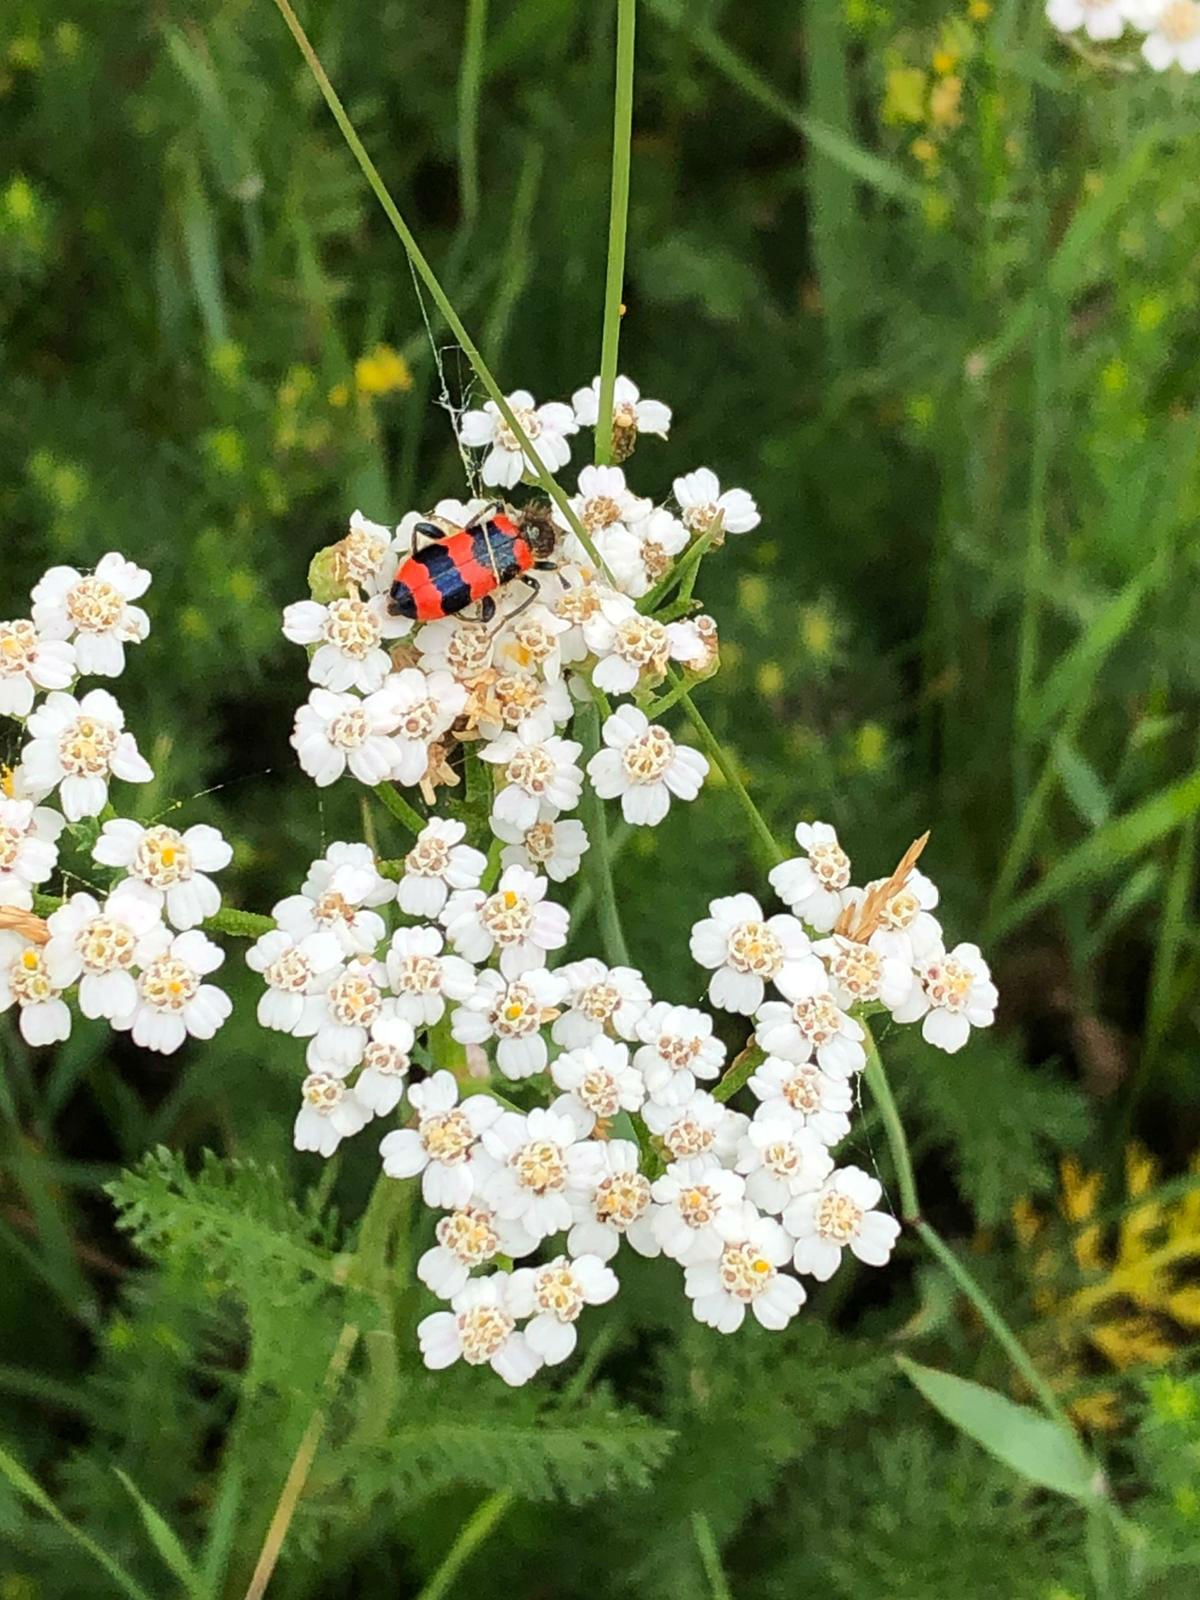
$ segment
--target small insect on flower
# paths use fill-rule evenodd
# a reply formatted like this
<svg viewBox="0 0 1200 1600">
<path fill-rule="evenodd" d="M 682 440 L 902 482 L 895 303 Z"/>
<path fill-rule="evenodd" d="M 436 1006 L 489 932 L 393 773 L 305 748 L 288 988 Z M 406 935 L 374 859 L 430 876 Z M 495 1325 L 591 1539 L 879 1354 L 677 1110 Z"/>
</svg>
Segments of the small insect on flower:
<svg viewBox="0 0 1200 1600">
<path fill-rule="evenodd" d="M 399 565 L 389 594 L 391 615 L 427 622 L 453 615 L 478 601 L 482 623 L 490 622 L 496 611 L 495 591 L 519 577 L 531 590 L 525 605 L 531 604 L 541 586 L 530 570 L 556 570 L 553 555 L 557 538 L 552 521 L 536 507 L 511 513 L 492 502 L 464 527 L 452 531 L 442 522 L 422 521 L 413 527 L 413 550 Z"/>
</svg>

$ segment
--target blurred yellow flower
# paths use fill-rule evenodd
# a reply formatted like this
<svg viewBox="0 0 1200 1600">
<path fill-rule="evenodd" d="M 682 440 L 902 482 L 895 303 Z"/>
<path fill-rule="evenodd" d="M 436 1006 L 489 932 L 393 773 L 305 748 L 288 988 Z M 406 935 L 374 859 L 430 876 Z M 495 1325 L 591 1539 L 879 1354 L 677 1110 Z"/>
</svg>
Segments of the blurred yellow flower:
<svg viewBox="0 0 1200 1600">
<path fill-rule="evenodd" d="M 354 371 L 355 386 L 360 396 L 369 398 L 411 390 L 413 382 L 411 372 L 402 355 L 388 344 L 378 344 L 373 350 L 356 361 Z"/>
<path fill-rule="evenodd" d="M 961 101 L 963 81 L 960 76 L 951 75 L 941 78 L 933 87 L 930 94 L 929 108 L 930 122 L 934 127 L 947 129 L 959 126 L 962 121 Z"/>
<path fill-rule="evenodd" d="M 970 0 L 968 7 L 968 14 L 971 19 L 977 21 L 986 20 L 992 9 L 990 0 Z"/>
<path fill-rule="evenodd" d="M 888 70 L 885 80 L 885 95 L 882 110 L 883 119 L 887 124 L 920 123 L 925 120 L 927 75 L 923 69 L 911 66 L 897 65 Z"/>
<path fill-rule="evenodd" d="M 877 772 L 885 765 L 888 751 L 888 740 L 886 731 L 880 723 L 873 721 L 867 721 L 860 726 L 854 737 L 854 750 L 857 763 L 865 772 Z"/>
<path fill-rule="evenodd" d="M 343 408 L 349 403 L 351 391 L 348 384 L 342 382 L 331 386 L 327 398 L 330 405 L 336 408 Z"/>
<path fill-rule="evenodd" d="M 773 661 L 767 661 L 760 665 L 757 675 L 757 684 L 759 692 L 765 697 L 772 697 L 778 694 L 783 686 L 784 678 L 782 670 L 779 664 Z"/>
</svg>

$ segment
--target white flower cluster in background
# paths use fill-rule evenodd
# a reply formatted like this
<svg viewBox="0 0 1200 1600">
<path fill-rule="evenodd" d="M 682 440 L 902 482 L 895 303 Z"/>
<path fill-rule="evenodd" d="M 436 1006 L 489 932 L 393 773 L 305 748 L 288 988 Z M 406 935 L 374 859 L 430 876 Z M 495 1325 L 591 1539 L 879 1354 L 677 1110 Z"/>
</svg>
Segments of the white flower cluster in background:
<svg viewBox="0 0 1200 1600">
<path fill-rule="evenodd" d="M 78 676 L 118 677 L 125 668 L 125 647 L 147 637 L 150 619 L 135 603 L 150 584 L 150 573 L 112 551 L 88 574 L 66 566 L 52 567 L 32 589 L 30 617 L 0 623 L 0 712 L 23 723 L 25 741 L 0 798 L 0 1011 L 16 1007 L 21 1035 L 33 1046 L 66 1040 L 71 1028 L 70 998 L 89 1019 L 104 1019 L 145 1048 L 172 1053 L 190 1036 L 209 1039 L 229 1015 L 230 1000 L 206 980 L 223 961 L 223 952 L 198 927 L 220 907 L 220 894 L 209 874 L 226 866 L 233 853 L 216 829 L 202 824 L 183 830 L 113 817 L 108 790 L 113 779 L 141 785 L 153 777 L 115 697 L 104 688 L 76 694 Z M 105 818 L 90 845 L 91 858 L 107 881 L 105 889 L 72 893 L 43 919 L 32 915 L 35 892 L 41 892 L 56 868 L 64 829 L 86 825 L 94 818 Z"/>
<path fill-rule="evenodd" d="M 748 893 L 715 900 L 692 931 L 692 956 L 708 971 L 711 1006 L 752 1022 L 738 1074 L 725 1080 L 727 1049 L 708 1011 L 655 999 L 641 973 L 588 957 L 551 968 L 569 933 L 567 912 L 548 894 L 548 881 L 519 862 L 498 869 L 464 842 L 462 826 L 436 817 L 424 829 L 396 881 L 382 876 L 366 845 L 336 843 L 312 866 L 300 892 L 274 907 L 275 926 L 246 957 L 265 982 L 259 1021 L 307 1042 L 295 1145 L 327 1155 L 378 1117 L 401 1116 L 379 1145 L 386 1175 L 419 1182 L 425 1204 L 441 1214 L 417 1276 L 447 1307 L 427 1315 L 417 1331 L 427 1365 L 487 1364 L 512 1385 L 573 1353 L 579 1317 L 618 1293 L 621 1249 L 675 1260 L 696 1319 L 732 1334 L 749 1314 L 766 1329 L 783 1329 L 805 1301 L 804 1278 L 829 1279 L 847 1251 L 871 1267 L 885 1263 L 900 1231 L 875 1178 L 833 1153 L 850 1132 L 857 1076 L 867 1063 L 864 1017 L 884 1009 L 898 1021 L 921 1021 L 926 1040 L 952 1052 L 993 1017 L 997 994 L 975 946 L 944 946 L 934 884 L 915 868 L 919 840 L 891 876 L 859 888 L 832 827 L 802 822 L 795 833 L 801 853 L 769 874 L 789 911 L 768 916 Z M 758 1105 L 752 1117 L 725 1104 L 726 1093 L 743 1088 Z"/>
<path fill-rule="evenodd" d="M 1200 71 L 1200 0 L 1047 0 L 1046 15 L 1053 26 L 1061 32 L 1070 34 L 1082 30 L 1091 41 L 1106 42 L 1120 39 L 1127 31 L 1142 36 L 1141 55 L 1152 69 L 1162 72 L 1175 67 L 1190 75 Z"/>
</svg>

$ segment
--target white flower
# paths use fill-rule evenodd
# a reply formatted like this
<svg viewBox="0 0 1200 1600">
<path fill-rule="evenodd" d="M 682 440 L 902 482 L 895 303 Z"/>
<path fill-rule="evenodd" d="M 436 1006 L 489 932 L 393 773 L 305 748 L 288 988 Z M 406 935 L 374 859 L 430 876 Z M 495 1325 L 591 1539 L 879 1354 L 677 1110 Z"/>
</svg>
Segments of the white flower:
<svg viewBox="0 0 1200 1600">
<path fill-rule="evenodd" d="M 399 882 L 397 898 L 401 910 L 410 916 L 437 917 L 444 907 L 450 891 L 477 887 L 488 860 L 483 853 L 464 843 L 466 825 L 460 821 L 433 816 L 420 832 L 414 845 L 404 859 L 404 872 Z"/>
<path fill-rule="evenodd" d="M 489 684 L 485 695 L 480 699 L 478 729 L 483 739 L 496 740 L 507 730 L 520 729 L 533 741 L 549 740 L 558 726 L 568 723 L 574 710 L 566 683 L 559 679 L 549 682 L 540 680 L 527 671 L 504 673 Z"/>
<path fill-rule="evenodd" d="M 559 971 L 566 982 L 569 1006 L 554 1024 L 552 1035 L 556 1042 L 567 1049 L 576 1049 L 591 1042 L 606 1032 L 626 1040 L 637 1038 L 638 1025 L 651 1003 L 650 992 L 640 973 L 629 967 L 608 967 L 595 957 L 565 964 Z"/>
<path fill-rule="evenodd" d="M 480 470 L 484 484 L 512 489 L 524 475 L 536 477 L 537 470 L 494 402 L 489 400 L 481 410 L 467 411 L 460 420 L 459 437 L 468 448 L 489 449 Z M 554 474 L 569 462 L 570 454 L 567 438 L 579 430 L 571 407 L 553 402 L 538 406 L 528 391 L 515 391 L 507 396 L 507 402 L 546 470 Z"/>
<path fill-rule="evenodd" d="M 1118 38 L 1124 30 L 1124 0 L 1048 0 L 1045 9 L 1047 18 L 1057 30 L 1068 33 L 1083 27 L 1092 40 L 1110 40 Z"/>
<path fill-rule="evenodd" d="M 373 908 L 393 898 L 393 885 L 378 873 L 372 851 L 363 843 L 334 842 L 323 856 L 312 862 L 300 892 L 276 903 L 271 912 L 278 926 L 299 943 L 318 930 L 333 933 L 343 956 L 372 953 L 387 931 L 385 921 Z"/>
<path fill-rule="evenodd" d="M 1142 46 L 1142 54 L 1150 66 L 1159 72 L 1177 64 L 1187 75 L 1200 71 L 1200 5 L 1194 0 L 1166 0 L 1154 16 L 1151 28 Z"/>
<path fill-rule="evenodd" d="M 432 1370 L 442 1370 L 461 1358 L 471 1365 L 488 1364 L 509 1386 L 520 1386 L 533 1377 L 543 1364 L 541 1356 L 534 1352 L 523 1332 L 517 1331 L 515 1316 L 509 1305 L 510 1275 L 498 1272 L 490 1277 L 470 1280 L 453 1299 L 451 1312 L 435 1312 L 417 1324 L 418 1339 L 424 1364 Z"/>
<path fill-rule="evenodd" d="M 363 1067 L 354 1085 L 354 1094 L 373 1116 L 388 1115 L 393 1111 L 403 1095 L 406 1077 L 411 1065 L 410 1053 L 414 1042 L 414 1032 L 411 1024 L 394 1014 L 384 1013 L 375 1020 L 370 1029 L 370 1037 L 363 1053 Z"/>
<path fill-rule="evenodd" d="M 634 612 L 614 626 L 611 649 L 597 664 L 592 673 L 592 681 L 598 688 L 615 695 L 632 693 L 639 685 L 652 685 L 661 681 L 672 655 L 672 636 L 667 628 L 655 619 Z"/>
<path fill-rule="evenodd" d="M 685 1268 L 685 1291 L 693 1303 L 693 1312 L 697 1320 L 725 1334 L 735 1332 L 742 1324 L 748 1306 L 761 1326 L 774 1331 L 785 1328 L 807 1298 L 799 1281 L 778 1271 L 791 1255 L 791 1241 L 776 1220 L 759 1216 L 753 1205 L 746 1202 L 741 1211 L 740 1224 L 732 1238 L 727 1239 L 717 1260 L 703 1260 Z"/>
<path fill-rule="evenodd" d="M 181 1047 L 189 1035 L 205 1041 L 213 1036 L 229 1016 L 233 1006 L 225 992 L 202 980 L 224 963 L 224 952 L 196 928 L 170 937 L 168 930 L 161 926 L 145 938 L 148 948 L 155 938 L 159 954 L 146 961 L 138 978 L 136 1003 L 130 1010 L 112 1019 L 113 1028 L 132 1031 L 133 1042 L 144 1048 L 170 1055 Z"/>
<path fill-rule="evenodd" d="M 47 972 L 55 987 L 62 991 L 79 981 L 79 1006 L 85 1017 L 113 1019 L 134 1011 L 138 996 L 133 971 L 154 957 L 162 946 L 147 941 L 146 935 L 161 927 L 161 901 L 144 884 L 127 880 L 106 898 L 103 907 L 89 893 L 74 893 L 48 919 L 49 941 L 42 952 Z"/>
<path fill-rule="evenodd" d="M 442 1069 L 408 1091 L 408 1101 L 418 1115 L 418 1126 L 389 1132 L 379 1145 L 385 1173 L 392 1178 L 407 1178 L 422 1174 L 422 1195 L 428 1205 L 438 1208 L 457 1208 L 471 1199 L 475 1186 L 473 1167 L 481 1136 L 502 1114 L 500 1103 L 487 1094 L 470 1095 L 459 1105 L 458 1084 L 450 1072 Z"/>
<path fill-rule="evenodd" d="M 850 884 L 851 863 L 838 842 L 836 832 L 829 824 L 800 822 L 795 829 L 796 842 L 806 851 L 806 856 L 789 859 L 771 869 L 767 879 L 792 912 L 819 932 L 827 932 L 832 929 L 843 907 L 843 893 Z"/>
<path fill-rule="evenodd" d="M 865 1003 L 878 1000 L 893 1013 L 909 999 L 914 985 L 907 937 L 879 927 L 863 942 L 838 934 L 817 942 L 813 948 L 825 962 L 830 977 L 829 988 L 837 1004 L 846 1010 L 856 1003 Z"/>
<path fill-rule="evenodd" d="M 714 899 L 709 906 L 710 916 L 697 922 L 691 930 L 690 948 L 694 961 L 714 971 L 707 990 L 712 1003 L 726 1010 L 751 1015 L 763 1002 L 766 983 L 771 982 L 787 997 L 809 993 L 813 987 L 826 988 L 826 976 L 798 919 L 782 914 L 764 920 L 760 904 L 748 893 Z"/>
<path fill-rule="evenodd" d="M 641 398 L 638 388 L 629 378 L 619 374 L 615 380 L 613 394 L 613 434 L 620 458 L 624 459 L 632 452 L 637 436 L 644 433 L 667 438 L 672 417 L 671 408 L 661 401 Z M 601 378 L 597 376 L 589 386 L 575 391 L 572 400 L 576 421 L 581 426 L 596 428 L 598 419 Z"/>
<path fill-rule="evenodd" d="M 543 870 L 552 881 L 562 882 L 578 873 L 583 853 L 590 847 L 584 825 L 576 819 L 559 819 L 535 823 L 531 828 L 520 830 L 493 816 L 490 821 L 493 833 L 507 844 L 500 854 L 501 867 L 520 866 L 532 871 Z"/>
<path fill-rule="evenodd" d="M 32 591 L 33 619 L 44 639 L 74 640 L 76 670 L 86 676 L 118 677 L 124 669 L 124 645 L 144 640 L 151 626 L 145 610 L 130 603 L 143 595 L 151 581 L 151 574 L 113 551 L 101 558 L 93 573 L 86 576 L 66 565 L 50 568 Z"/>
<path fill-rule="evenodd" d="M 725 1243 L 741 1231 L 746 1182 L 739 1173 L 722 1168 L 712 1155 L 675 1160 L 652 1186 L 655 1207 L 652 1218 L 653 1231 L 665 1255 L 687 1267 L 702 1260 L 718 1260 Z"/>
<path fill-rule="evenodd" d="M 323 992 L 341 967 L 342 951 L 334 934 L 327 930 L 312 932 L 298 940 L 280 929 L 272 929 L 255 941 L 245 955 L 246 965 L 262 975 L 267 985 L 257 1004 L 257 1018 L 260 1026 L 290 1034 L 310 1035 L 318 1024 L 322 1009 L 319 1002 L 305 1004 Z"/>
<path fill-rule="evenodd" d="M 447 1000 L 465 1001 L 476 989 L 477 976 L 471 964 L 457 956 L 443 953 L 443 937 L 439 930 L 425 925 L 414 928 L 397 930 L 392 937 L 386 960 L 389 983 L 394 996 L 396 1014 L 408 1021 L 417 1029 L 436 1025 L 444 1014 Z"/>
<path fill-rule="evenodd" d="M 601 1147 L 604 1162 L 598 1173 L 589 1172 L 584 1182 L 571 1188 L 569 1195 L 574 1221 L 567 1238 L 567 1250 L 575 1256 L 590 1254 L 605 1262 L 615 1255 L 624 1237 L 641 1256 L 656 1257 L 660 1247 L 654 1231 L 650 1181 L 640 1172 L 638 1146 L 629 1140 L 607 1140 Z"/>
<path fill-rule="evenodd" d="M 826 1147 L 839 1143 L 850 1131 L 850 1112 L 855 1101 L 848 1077 L 836 1077 L 822 1071 L 818 1064 L 810 1061 L 797 1063 L 769 1054 L 748 1081 L 747 1086 L 760 1101 L 763 1117 L 789 1116 L 800 1126 L 810 1128 Z"/>
<path fill-rule="evenodd" d="M 573 1353 L 577 1340 L 575 1324 L 585 1305 L 600 1305 L 610 1300 L 618 1293 L 619 1284 L 615 1273 L 595 1255 L 584 1254 L 574 1258 L 559 1256 L 540 1266 L 518 1269 L 512 1273 L 509 1288 L 509 1303 L 514 1315 L 530 1317 L 524 1332 L 529 1345 L 547 1365 L 558 1365 Z"/>
<path fill-rule="evenodd" d="M 495 636 L 493 658 L 500 672 L 536 672 L 547 682 L 559 681 L 562 671 L 561 636 L 571 629 L 571 622 L 557 615 L 543 603 L 524 610 L 499 627 Z M 514 603 L 519 607 L 522 601 L 514 595 Z"/>
<path fill-rule="evenodd" d="M 590 654 L 601 655 L 611 648 L 615 626 L 635 609 L 630 598 L 593 573 L 586 575 L 579 567 L 568 567 L 561 576 L 571 578 L 552 601 L 555 615 L 569 624 L 569 629 L 560 635 L 559 646 L 562 661 L 569 664 L 580 662 Z M 635 558 L 632 569 L 636 573 L 639 564 Z"/>
<path fill-rule="evenodd" d="M 304 1080 L 301 1091 L 302 1103 L 294 1122 L 293 1145 L 299 1151 L 314 1151 L 326 1158 L 333 1154 L 343 1138 L 357 1135 L 370 1119 L 370 1112 L 353 1091 L 337 1078 L 323 1073 L 311 1073 Z"/>
<path fill-rule="evenodd" d="M 668 624 L 667 630 L 672 658 L 679 661 L 693 673 L 709 673 L 716 665 L 719 655 L 719 640 L 716 622 L 710 616 L 702 615 Z"/>
<path fill-rule="evenodd" d="M 764 1212 L 778 1215 L 795 1196 L 820 1186 L 833 1170 L 833 1158 L 816 1133 L 788 1115 L 766 1113 L 760 1108 L 742 1139 L 736 1169 L 746 1177 L 746 1197 Z"/>
<path fill-rule="evenodd" d="M 148 827 L 126 818 L 106 821 L 92 851 L 93 859 L 106 866 L 121 867 L 151 890 L 171 923 L 183 932 L 216 913 L 221 903 L 220 891 L 207 874 L 227 867 L 234 851 L 216 828 L 199 823 L 182 832 L 160 823 Z"/>
<path fill-rule="evenodd" d="M 611 528 L 624 528 L 640 508 L 640 503 L 627 487 L 625 475 L 620 467 L 588 465 L 581 469 L 578 479 L 578 491 L 569 501 L 572 510 L 594 541 Z M 569 542 L 566 552 L 570 559 L 590 559 L 578 540 Z M 570 522 L 556 505 L 552 513 L 556 522 L 565 529 L 570 529 Z"/>
<path fill-rule="evenodd" d="M 42 637 L 34 623 L 25 619 L 0 621 L 0 715 L 24 718 L 30 713 L 37 690 L 66 690 L 75 675 L 75 651 L 69 642 Z"/>
<path fill-rule="evenodd" d="M 597 1035 L 589 1044 L 564 1051 L 551 1063 L 550 1074 L 554 1082 L 563 1092 L 552 1108 L 571 1116 L 582 1134 L 591 1134 L 598 1121 L 607 1122 L 622 1111 L 631 1112 L 639 1110 L 645 1098 L 646 1090 L 642 1074 L 630 1064 L 628 1045 Z"/>
<path fill-rule="evenodd" d="M 913 964 L 942 943 L 943 933 L 940 923 L 931 913 L 938 903 L 939 891 L 929 878 L 916 869 L 911 869 L 903 886 L 891 894 L 878 909 L 878 923 L 881 928 L 905 937 Z M 873 891 L 877 890 L 886 880 L 877 880 L 862 889 L 855 887 L 848 889 L 843 896 L 844 905 L 857 907 Z"/>
<path fill-rule="evenodd" d="M 24 784 L 40 797 L 59 785 L 62 809 L 69 822 L 100 813 L 107 801 L 110 775 L 138 784 L 152 780 L 152 770 L 138 751 L 135 737 L 124 729 L 124 715 L 116 700 L 106 690 L 92 690 L 79 700 L 65 692 L 52 692 L 30 717 L 27 726 L 32 741 L 22 751 L 20 772 Z"/>
<path fill-rule="evenodd" d="M 389 588 L 396 569 L 399 545 L 390 529 L 365 517 L 357 508 L 350 516 L 348 533 L 336 545 L 336 570 L 346 583 L 355 587 L 363 594 L 369 596 L 381 593 Z"/>
<path fill-rule="evenodd" d="M 800 996 L 791 1002 L 768 1001 L 755 1012 L 757 1041 L 766 1053 L 796 1063 L 808 1062 L 815 1054 L 820 1069 L 834 1077 L 849 1078 L 865 1066 L 864 1029 L 836 1004 L 823 973 L 814 993 Z"/>
<path fill-rule="evenodd" d="M 497 637 L 491 630 L 455 616 L 423 624 L 415 635 L 414 643 L 421 660 L 421 668 L 428 674 L 443 672 L 465 687 L 473 686 L 491 665 Z"/>
<path fill-rule="evenodd" d="M 428 766 L 429 745 L 447 731 L 466 706 L 466 689 L 447 673 L 426 673 L 416 668 L 406 668 L 388 676 L 383 685 L 366 703 L 382 720 L 381 726 L 392 734 L 392 775 L 400 784 L 415 785 L 424 777 Z"/>
<path fill-rule="evenodd" d="M 993 1023 L 998 994 L 978 945 L 961 943 L 947 954 L 939 943 L 919 960 L 916 970 L 916 983 L 906 1001 L 894 1008 L 893 1014 L 898 1022 L 911 1022 L 923 1017 L 922 1034 L 926 1041 L 949 1053 L 955 1053 L 966 1044 L 971 1027 L 987 1027 Z"/>
<path fill-rule="evenodd" d="M 388 614 L 388 595 L 380 594 L 366 600 L 348 595 L 323 604 L 307 599 L 287 606 L 283 613 L 282 632 L 292 643 L 316 647 L 307 665 L 310 681 L 338 693 L 353 689 L 369 694 L 381 687 L 391 668 L 391 658 L 382 641 L 403 636 L 413 625 L 408 619 Z"/>
<path fill-rule="evenodd" d="M 477 987 L 452 1017 L 452 1036 L 461 1043 L 482 1044 L 493 1037 L 497 1040 L 496 1065 L 505 1077 L 515 1080 L 528 1077 L 545 1070 L 548 1052 L 540 1031 L 563 997 L 564 985 L 560 975 L 538 967 L 508 981 L 492 969 L 479 974 Z"/>
<path fill-rule="evenodd" d="M 471 1270 L 489 1262 L 498 1254 L 519 1258 L 532 1252 L 538 1243 L 517 1224 L 500 1219 L 484 1207 L 473 1202 L 455 1209 L 438 1221 L 435 1230 L 436 1244 L 419 1258 L 416 1270 L 421 1281 L 441 1299 L 452 1300 L 468 1282 Z"/>
<path fill-rule="evenodd" d="M 632 597 L 639 598 L 650 590 L 670 569 L 676 556 L 682 552 L 689 542 L 689 532 L 680 519 L 664 507 L 651 506 L 629 523 L 628 530 L 636 545 L 636 570 L 632 567 L 632 551 L 626 559 L 631 570 L 623 574 L 613 573 L 621 578 L 620 587 Z M 626 548 L 622 542 L 619 555 L 626 557 Z"/>
<path fill-rule="evenodd" d="M 651 1098 L 663 1105 L 685 1102 L 695 1092 L 697 1078 L 714 1079 L 722 1072 L 727 1048 L 713 1033 L 713 1021 L 707 1014 L 696 1009 L 657 1001 L 637 1022 L 637 1036 L 643 1043 L 634 1056 L 635 1065 L 643 1072 Z"/>
<path fill-rule="evenodd" d="M 605 800 L 620 797 L 624 819 L 632 825 L 657 825 L 666 816 L 672 795 L 687 802 L 695 799 L 709 770 L 707 759 L 692 747 L 677 744 L 662 726 L 650 724 L 644 712 L 626 703 L 604 722 L 602 734 L 606 748 L 597 752 L 588 763 L 587 772 L 598 795 Z"/>
<path fill-rule="evenodd" d="M 519 866 L 511 866 L 504 871 L 494 892 L 486 896 L 482 890 L 459 891 L 450 896 L 442 918 L 454 949 L 472 963 L 486 962 L 498 947 L 500 970 L 508 979 L 545 964 L 547 951 L 561 948 L 566 942 L 570 920 L 566 909 L 545 899 L 547 882 Z"/>
<path fill-rule="evenodd" d="M 57 840 L 65 824 L 61 814 L 48 807 L 36 806 L 29 800 L 8 798 L 0 791 L 0 904 L 26 909 L 32 905 L 32 890 L 50 877 L 58 858 Z"/>
<path fill-rule="evenodd" d="M 650 1131 L 661 1139 L 672 1161 L 710 1155 L 723 1164 L 731 1164 L 735 1160 L 738 1146 L 749 1120 L 745 1115 L 732 1110 L 718 1101 L 706 1090 L 696 1089 L 686 1100 L 672 1104 L 660 1104 L 654 1100 L 647 1101 L 642 1110 L 643 1119 Z"/>
<path fill-rule="evenodd" d="M 574 1219 L 567 1187 L 574 1191 L 602 1178 L 605 1158 L 602 1144 L 581 1138 L 572 1118 L 538 1107 L 525 1115 L 505 1111 L 482 1132 L 485 1156 L 478 1161 L 479 1195 L 500 1217 L 520 1222 L 539 1240 L 569 1227 Z"/>
<path fill-rule="evenodd" d="M 19 1007 L 19 1029 L 26 1042 L 35 1048 L 64 1040 L 70 1035 L 71 1021 L 70 1011 L 48 974 L 43 951 L 12 930 L 0 930 L 0 1014 L 15 1004 Z"/>
<path fill-rule="evenodd" d="M 694 535 L 701 535 L 709 529 L 719 513 L 722 519 L 723 532 L 738 534 L 750 531 L 759 525 L 761 518 L 754 500 L 744 489 L 729 489 L 722 494 L 717 476 L 708 468 L 700 468 L 674 480 L 674 494 L 680 507 L 683 522 Z"/>
<path fill-rule="evenodd" d="M 578 803 L 584 775 L 576 763 L 582 747 L 578 742 L 557 737 L 541 738 L 528 721 L 514 731 L 504 733 L 480 749 L 479 758 L 498 767 L 501 785 L 493 803 L 492 818 L 523 832 L 542 820 L 551 820 L 560 812 L 573 809 Z"/>
<path fill-rule="evenodd" d="M 793 1260 L 796 1271 L 808 1274 L 823 1282 L 831 1277 L 840 1263 L 843 1248 L 848 1246 L 856 1257 L 867 1265 L 880 1266 L 887 1262 L 900 1231 L 900 1223 L 891 1215 L 874 1209 L 883 1193 L 878 1181 L 855 1166 L 838 1169 L 818 1191 L 793 1198 L 783 1214 L 783 1225 L 796 1241 Z"/>
<path fill-rule="evenodd" d="M 397 753 L 393 742 L 387 735 L 391 726 L 391 703 L 373 695 L 365 701 L 349 693 L 336 693 L 319 687 L 312 689 L 308 701 L 298 708 L 290 741 L 298 756 L 300 767 L 322 788 L 341 778 L 347 767 L 358 781 L 373 787 L 393 774 Z"/>
<path fill-rule="evenodd" d="M 383 964 L 368 957 L 356 957 L 314 996 L 311 1007 L 307 1007 L 306 1029 L 316 1022 L 307 1049 L 306 1057 L 309 1070 L 344 1077 L 363 1060 L 373 1025 L 383 1017 L 395 1015 L 394 1009 L 383 993 L 385 970 Z"/>
</svg>

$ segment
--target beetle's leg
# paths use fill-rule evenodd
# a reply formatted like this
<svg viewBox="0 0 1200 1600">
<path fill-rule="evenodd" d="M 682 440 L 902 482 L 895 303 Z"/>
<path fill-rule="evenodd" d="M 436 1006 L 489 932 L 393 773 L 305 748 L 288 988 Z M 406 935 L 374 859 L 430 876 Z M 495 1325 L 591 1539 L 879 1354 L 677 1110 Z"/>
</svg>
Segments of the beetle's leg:
<svg viewBox="0 0 1200 1600">
<path fill-rule="evenodd" d="M 524 600 L 511 611 L 507 613 L 503 621 L 507 623 L 512 621 L 526 610 L 540 597 L 540 585 L 539 580 L 528 573 L 522 573 L 519 580 L 529 587 L 530 592 Z"/>
<path fill-rule="evenodd" d="M 492 595 L 488 594 L 482 597 L 479 603 L 479 624 L 485 625 L 491 623 L 496 613 L 496 603 Z"/>
<path fill-rule="evenodd" d="M 559 571 L 559 564 L 554 561 L 546 559 L 534 561 L 534 570 L 539 571 Z"/>
<path fill-rule="evenodd" d="M 469 529 L 487 522 L 493 514 L 503 509 L 502 502 L 494 500 L 487 504 L 470 519 L 464 526 Z"/>
</svg>

